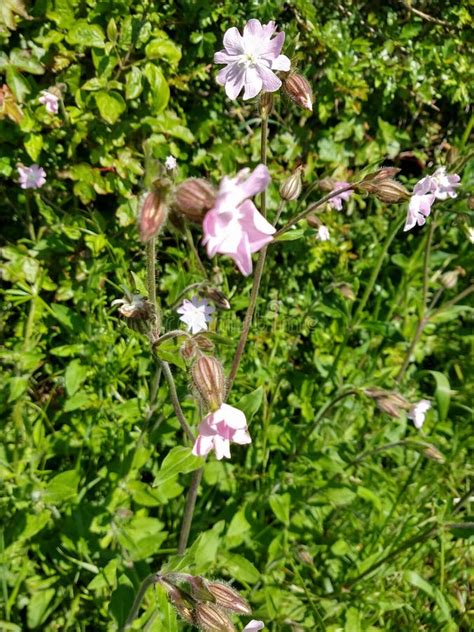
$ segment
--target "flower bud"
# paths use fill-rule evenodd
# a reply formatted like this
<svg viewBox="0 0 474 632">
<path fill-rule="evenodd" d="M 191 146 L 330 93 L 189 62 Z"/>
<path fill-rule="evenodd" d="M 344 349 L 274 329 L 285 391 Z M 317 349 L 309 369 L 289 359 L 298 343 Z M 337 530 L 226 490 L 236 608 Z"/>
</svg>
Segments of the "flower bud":
<svg viewBox="0 0 474 632">
<path fill-rule="evenodd" d="M 292 100 L 298 105 L 304 109 L 312 112 L 313 108 L 312 102 L 313 96 L 311 87 L 307 80 L 302 75 L 295 73 L 290 73 L 283 82 L 283 88 L 285 92 L 289 97 Z"/>
<path fill-rule="evenodd" d="M 296 200 L 300 196 L 302 189 L 302 185 L 301 172 L 303 171 L 303 167 L 300 164 L 295 170 L 282 184 L 279 189 L 280 197 L 284 200 L 289 201 Z"/>
<path fill-rule="evenodd" d="M 193 365 L 191 371 L 193 381 L 204 402 L 211 411 L 216 410 L 222 405 L 224 397 L 225 391 L 224 371 L 221 363 L 215 357 L 209 356 L 200 356 Z"/>
<path fill-rule="evenodd" d="M 155 191 L 147 194 L 141 209 L 139 221 L 140 238 L 142 242 L 147 242 L 158 234 L 165 224 L 168 216 L 168 209 L 163 194 Z"/>
<path fill-rule="evenodd" d="M 194 625 L 194 603 L 185 592 L 181 590 L 177 587 L 165 581 L 160 581 L 161 585 L 165 588 L 169 600 L 176 609 L 179 615 L 187 622 Z"/>
<path fill-rule="evenodd" d="M 119 312 L 123 317 L 133 319 L 141 319 L 146 320 L 150 319 L 153 313 L 153 308 L 150 302 L 143 296 L 137 294 L 130 297 L 131 298 L 116 299 L 110 304 L 115 305 L 121 305 L 118 309 Z"/>
<path fill-rule="evenodd" d="M 452 289 L 457 285 L 459 275 L 464 276 L 465 274 L 465 270 L 459 266 L 452 270 L 447 272 L 441 275 L 441 283 L 445 289 Z"/>
<path fill-rule="evenodd" d="M 196 343 L 199 349 L 203 351 L 212 351 L 214 348 L 214 344 L 206 335 L 202 334 L 198 334 L 193 338 Z"/>
<path fill-rule="evenodd" d="M 225 294 L 218 289 L 214 287 L 206 288 L 200 291 L 200 295 L 211 300 L 215 304 L 218 309 L 226 310 L 230 310 L 230 303 Z"/>
<path fill-rule="evenodd" d="M 242 598 L 238 592 L 226 584 L 219 582 L 208 582 L 206 586 L 215 599 L 216 605 L 226 610 L 240 614 L 251 614 L 252 610 L 246 600 Z"/>
<path fill-rule="evenodd" d="M 185 361 L 191 360 L 196 354 L 198 345 L 197 344 L 195 338 L 187 338 L 180 348 L 181 355 Z"/>
<path fill-rule="evenodd" d="M 369 389 L 365 389 L 364 393 L 373 399 L 380 410 L 395 418 L 400 418 L 401 410 L 410 410 L 410 405 L 407 400 L 397 393 L 388 391 L 381 389 L 371 388 Z"/>
<path fill-rule="evenodd" d="M 210 603 L 201 603 L 196 605 L 194 616 L 195 623 L 205 632 L 236 632 L 236 628 L 225 614 Z"/>
<path fill-rule="evenodd" d="M 364 184 L 365 182 L 378 183 L 388 179 L 392 179 L 402 170 L 395 167 L 383 167 L 375 172 L 368 174 L 363 180 Z"/>
<path fill-rule="evenodd" d="M 187 219 L 195 223 L 202 223 L 205 214 L 214 206 L 216 195 L 214 188 L 204 179 L 191 178 L 186 180 L 176 188 L 174 199 L 174 209 Z"/>
<path fill-rule="evenodd" d="M 358 185 L 358 188 L 364 191 L 374 194 L 380 201 L 387 203 L 397 203 L 402 202 L 410 198 L 410 194 L 402 184 L 392 179 L 385 179 L 380 182 L 378 181 L 364 181 Z"/>
<path fill-rule="evenodd" d="M 426 457 L 439 463 L 443 463 L 445 462 L 445 458 L 444 456 L 434 445 L 430 444 L 423 451 L 423 453 Z"/>
</svg>

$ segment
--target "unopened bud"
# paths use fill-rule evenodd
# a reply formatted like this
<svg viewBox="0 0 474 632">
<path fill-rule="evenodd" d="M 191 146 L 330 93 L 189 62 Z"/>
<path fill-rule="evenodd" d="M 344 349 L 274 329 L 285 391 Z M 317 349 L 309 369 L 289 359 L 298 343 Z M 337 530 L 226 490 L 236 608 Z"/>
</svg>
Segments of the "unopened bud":
<svg viewBox="0 0 474 632">
<path fill-rule="evenodd" d="M 345 283 L 339 283 L 337 287 L 344 298 L 353 301 L 356 299 L 355 294 L 352 288 L 349 284 Z"/>
<path fill-rule="evenodd" d="M 180 349 L 180 353 L 184 360 L 188 361 L 192 359 L 196 354 L 198 346 L 194 338 L 187 338 L 183 344 Z"/>
<path fill-rule="evenodd" d="M 167 592 L 168 598 L 175 608 L 180 616 L 187 622 L 194 625 L 194 602 L 181 590 L 177 587 L 165 581 L 160 582 Z"/>
<path fill-rule="evenodd" d="M 440 280 L 443 287 L 447 289 L 451 289 L 455 287 L 458 281 L 459 275 L 464 276 L 465 270 L 460 267 L 456 267 L 455 269 L 447 272 L 442 275 Z"/>
<path fill-rule="evenodd" d="M 426 457 L 439 463 L 443 463 L 445 462 L 445 458 L 443 454 L 433 445 L 429 444 L 423 451 L 423 452 Z"/>
<path fill-rule="evenodd" d="M 123 317 L 133 319 L 139 319 L 148 320 L 153 315 L 153 308 L 151 303 L 144 297 L 137 294 L 138 295 L 133 295 L 129 298 L 120 299 L 116 299 L 110 304 L 115 305 L 121 305 L 118 309 L 119 312 Z"/>
<path fill-rule="evenodd" d="M 218 308 L 222 310 L 226 310 L 230 309 L 230 303 L 224 293 L 215 287 L 205 288 L 199 291 L 200 295 L 212 301 L 216 306 Z"/>
<path fill-rule="evenodd" d="M 314 564 L 314 560 L 312 556 L 308 551 L 308 550 L 304 548 L 301 548 L 297 550 L 297 555 L 300 561 L 305 564 L 311 566 L 315 565 Z"/>
<path fill-rule="evenodd" d="M 212 351 L 214 348 L 214 344 L 207 336 L 202 334 L 199 334 L 194 337 L 194 341 L 195 341 L 199 349 L 203 351 Z"/>
<path fill-rule="evenodd" d="M 313 108 L 313 96 L 311 87 L 307 80 L 301 75 L 297 73 L 291 73 L 283 82 L 283 88 L 285 92 L 289 97 L 292 100 L 298 105 L 304 109 L 312 112 Z"/>
<path fill-rule="evenodd" d="M 186 180 L 176 188 L 174 199 L 174 209 L 183 216 L 189 220 L 196 223 L 202 223 L 203 219 L 206 214 L 214 205 L 216 197 L 215 191 L 211 184 L 203 179 L 191 178 Z"/>
<path fill-rule="evenodd" d="M 318 183 L 319 188 L 323 191 L 333 192 L 335 184 L 336 181 L 331 178 L 322 178 Z"/>
<path fill-rule="evenodd" d="M 240 614 L 251 614 L 252 610 L 246 600 L 242 598 L 238 592 L 226 584 L 218 582 L 208 582 L 207 587 L 210 593 L 214 596 L 216 605 L 226 610 Z"/>
<path fill-rule="evenodd" d="M 279 189 L 280 197 L 284 200 L 289 201 L 296 200 L 300 196 L 302 189 L 302 183 L 301 172 L 303 171 L 303 167 L 300 164 L 295 170 L 282 184 Z"/>
<path fill-rule="evenodd" d="M 221 406 L 223 402 L 225 391 L 224 371 L 221 363 L 215 357 L 209 356 L 200 356 L 193 365 L 191 369 L 192 378 L 195 385 L 204 402 L 211 411 L 217 410 Z"/>
<path fill-rule="evenodd" d="M 385 179 L 380 182 L 376 181 L 364 181 L 358 185 L 358 189 L 372 193 L 381 201 L 387 203 L 397 203 L 402 202 L 410 198 L 410 194 L 402 184 L 395 180 L 391 179 Z"/>
<path fill-rule="evenodd" d="M 209 586 L 207 581 L 204 577 L 188 575 L 185 581 L 189 587 L 190 593 L 193 599 L 198 603 L 207 602 L 216 603 L 216 599 L 212 592 L 209 590 Z"/>
<path fill-rule="evenodd" d="M 373 399 L 380 410 L 395 418 L 399 418 L 402 410 L 409 410 L 410 406 L 409 402 L 399 394 L 394 392 L 388 391 L 381 389 L 371 388 L 369 389 L 365 389 L 365 394 Z"/>
<path fill-rule="evenodd" d="M 143 242 L 147 242 L 158 234 L 165 224 L 168 214 L 168 209 L 163 194 L 154 191 L 147 194 L 141 209 L 139 221 L 140 238 Z"/>
<path fill-rule="evenodd" d="M 392 179 L 402 170 L 395 167 L 383 167 L 375 172 L 369 174 L 362 180 L 365 182 L 378 183 L 388 179 Z"/>
<path fill-rule="evenodd" d="M 201 603 L 196 605 L 194 615 L 195 623 L 205 632 L 236 632 L 236 628 L 224 612 L 218 609 L 213 605 L 209 603 Z"/>
<path fill-rule="evenodd" d="M 269 92 L 262 92 L 260 99 L 260 111 L 262 119 L 268 119 L 273 109 L 273 93 Z"/>
</svg>

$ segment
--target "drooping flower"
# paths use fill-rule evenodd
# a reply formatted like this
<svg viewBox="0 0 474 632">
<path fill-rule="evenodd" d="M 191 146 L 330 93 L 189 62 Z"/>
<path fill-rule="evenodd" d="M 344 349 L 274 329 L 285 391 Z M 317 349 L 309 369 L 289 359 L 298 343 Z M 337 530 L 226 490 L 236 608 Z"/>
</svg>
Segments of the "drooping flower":
<svg viewBox="0 0 474 632">
<path fill-rule="evenodd" d="M 191 332 L 193 335 L 200 332 L 208 329 L 208 323 L 212 322 L 212 318 L 211 314 L 216 310 L 213 306 L 209 304 L 207 300 L 195 296 L 190 300 L 184 299 L 183 304 L 176 310 L 182 316 L 178 319 L 187 326 L 187 330 Z"/>
<path fill-rule="evenodd" d="M 52 114 L 57 114 L 59 109 L 59 99 L 56 95 L 51 92 L 45 90 L 41 92 L 41 95 L 38 100 L 41 104 L 45 105 L 47 111 Z"/>
<path fill-rule="evenodd" d="M 421 429 L 425 421 L 426 413 L 431 407 L 431 401 L 423 399 L 413 405 L 408 414 L 408 418 L 413 421 L 414 425 L 417 429 Z"/>
<path fill-rule="evenodd" d="M 435 200 L 435 194 L 433 190 L 433 180 L 429 177 L 425 177 L 415 185 L 408 207 L 406 222 L 404 228 L 404 232 L 410 230 L 416 225 L 421 226 L 425 224 L 426 218 L 430 215 L 431 207 Z"/>
<path fill-rule="evenodd" d="M 326 241 L 330 240 L 330 234 L 328 228 L 324 225 L 320 225 L 317 232 L 317 236 L 318 240 L 322 241 Z"/>
<path fill-rule="evenodd" d="M 246 625 L 242 632 L 256 632 L 263 629 L 265 627 L 263 622 L 259 620 L 255 620 L 253 619 Z"/>
<path fill-rule="evenodd" d="M 457 197 L 456 189 L 460 184 L 460 176 L 456 174 L 448 175 L 445 167 L 440 167 L 430 176 L 426 176 L 419 181 L 415 185 L 411 199 L 410 199 L 404 231 L 408 231 L 416 225 L 422 226 L 427 222 L 425 218 L 429 216 L 432 205 L 436 199 L 443 200 Z"/>
<path fill-rule="evenodd" d="M 217 253 L 226 254 L 233 258 L 242 274 L 246 276 L 252 272 L 252 263 L 251 254 L 258 251 L 272 240 L 272 235 L 277 231 L 258 211 L 254 204 L 248 198 L 264 190 L 269 184 L 270 176 L 266 166 L 260 163 L 251 174 L 249 169 L 241 170 L 235 178 L 224 177 L 221 182 L 213 208 L 207 213 L 203 220 L 204 244 L 207 248 L 208 257 L 212 257 Z"/>
<path fill-rule="evenodd" d="M 134 319 L 139 318 L 149 318 L 152 312 L 152 308 L 150 302 L 143 296 L 139 294 L 134 294 L 126 298 L 112 300 L 111 306 L 120 305 L 118 309 L 119 313 L 126 318 L 130 318 Z"/>
<path fill-rule="evenodd" d="M 216 457 L 220 461 L 223 457 L 230 458 L 230 444 L 231 442 L 243 445 L 251 443 L 251 438 L 248 432 L 247 421 L 244 413 L 236 408 L 224 403 L 215 411 L 208 414 L 202 421 L 199 427 L 199 434 L 192 451 L 195 456 L 205 456 L 214 448 Z"/>
<path fill-rule="evenodd" d="M 169 171 L 170 171 L 174 170 L 177 166 L 177 161 L 175 157 L 171 155 L 170 155 L 166 158 L 165 163 L 165 168 Z"/>
<path fill-rule="evenodd" d="M 218 74 L 217 82 L 225 87 L 226 95 L 234 101 L 244 87 L 243 100 L 255 97 L 263 90 L 267 92 L 273 92 L 279 89 L 283 83 L 272 71 L 289 71 L 291 64 L 287 56 L 280 54 L 286 35 L 281 31 L 272 38 L 277 28 L 273 21 L 264 25 L 257 19 L 251 19 L 245 24 L 242 36 L 236 26 L 227 30 L 223 39 L 224 49 L 214 54 L 214 63 L 226 65 Z"/>
<path fill-rule="evenodd" d="M 352 189 L 340 193 L 329 200 L 329 205 L 336 210 L 341 211 L 343 201 L 349 200 L 353 193 Z M 347 188 L 351 184 L 345 181 L 335 181 L 333 185 L 332 191 L 337 191 L 341 189 Z"/>
<path fill-rule="evenodd" d="M 34 164 L 30 167 L 17 166 L 17 168 L 19 175 L 19 182 L 22 189 L 34 189 L 41 188 L 45 184 L 46 180 L 46 173 L 44 169 L 38 165 Z"/>
</svg>

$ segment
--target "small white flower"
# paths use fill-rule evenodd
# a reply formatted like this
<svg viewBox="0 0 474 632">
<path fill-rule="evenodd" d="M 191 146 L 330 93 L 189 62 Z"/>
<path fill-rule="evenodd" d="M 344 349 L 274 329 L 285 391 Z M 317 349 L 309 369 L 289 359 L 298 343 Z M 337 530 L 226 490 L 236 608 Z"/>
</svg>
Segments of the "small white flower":
<svg viewBox="0 0 474 632">
<path fill-rule="evenodd" d="M 179 320 L 187 326 L 187 330 L 194 334 L 207 330 L 208 328 L 207 324 L 213 321 L 211 314 L 215 311 L 214 307 L 208 303 L 207 299 L 201 299 L 196 296 L 190 300 L 185 299 L 177 311 L 181 315 Z"/>
<path fill-rule="evenodd" d="M 47 111 L 52 114 L 57 114 L 59 109 L 59 99 L 56 95 L 51 92 L 47 91 L 42 91 L 39 99 L 38 99 L 41 104 L 45 105 Z"/>
<path fill-rule="evenodd" d="M 255 632 L 261 630 L 265 627 L 263 622 L 258 620 L 251 620 L 245 627 L 242 632 Z"/>
<path fill-rule="evenodd" d="M 431 407 L 431 401 L 423 399 L 413 405 L 408 414 L 408 418 L 413 421 L 414 425 L 417 429 L 421 429 L 425 421 L 426 413 Z"/>
<path fill-rule="evenodd" d="M 450 175 L 446 173 L 446 167 L 438 167 L 431 177 L 435 183 L 436 187 L 435 193 L 436 199 L 445 200 L 449 197 L 454 198 L 457 196 L 456 188 L 460 185 L 460 176 L 456 174 Z"/>
<path fill-rule="evenodd" d="M 330 234 L 328 229 L 325 225 L 321 225 L 318 229 L 317 234 L 317 238 L 321 241 L 326 241 L 330 240 Z"/>
<path fill-rule="evenodd" d="M 177 161 L 175 157 L 171 155 L 170 155 L 166 158 L 165 162 L 165 166 L 168 171 L 170 171 L 174 170 L 177 166 Z"/>
</svg>

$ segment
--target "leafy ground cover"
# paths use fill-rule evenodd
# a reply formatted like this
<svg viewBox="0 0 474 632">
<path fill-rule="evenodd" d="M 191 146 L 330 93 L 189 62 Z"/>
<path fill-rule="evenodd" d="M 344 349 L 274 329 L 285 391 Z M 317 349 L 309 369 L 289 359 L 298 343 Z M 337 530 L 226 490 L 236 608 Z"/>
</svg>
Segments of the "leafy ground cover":
<svg viewBox="0 0 474 632">
<path fill-rule="evenodd" d="M 1 446 L 0 621 L 1 630 L 117 630 L 124 625 L 143 579 L 163 568 L 232 581 L 270 631 L 469 630 L 472 616 L 472 355 L 472 163 L 470 155 L 472 63 L 469 54 L 469 8 L 466 2 L 252 2 L 234 3 L 41 0 L 33 3 L 6 0 L 0 8 L 0 194 L 2 201 L 2 379 L 0 397 L 4 421 Z M 147 294 L 144 251 L 136 227 L 141 201 L 168 155 L 178 159 L 176 178 L 205 177 L 217 185 L 223 175 L 260 162 L 260 121 L 257 101 L 230 101 L 215 80 L 217 68 L 212 61 L 227 28 L 242 27 L 250 17 L 275 21 L 286 34 L 285 52 L 314 89 L 313 113 L 305 112 L 279 92 L 270 116 L 268 150 L 272 183 L 266 195 L 270 218 L 279 206 L 279 184 L 302 162 L 309 201 L 318 200 L 317 186 L 325 177 L 348 181 L 382 164 L 400 167 L 399 179 L 407 188 L 442 164 L 463 177 L 458 197 L 437 203 L 427 225 L 403 233 L 406 204 L 390 205 L 356 192 L 339 213 L 326 209 L 321 215 L 332 239 L 320 242 L 313 227 L 304 221 L 270 246 L 251 332 L 229 402 L 246 412 L 253 444 L 232 447 L 232 460 L 206 459 L 186 554 L 177 556 L 182 518 L 191 478 L 204 461 L 192 456 L 169 397 L 168 386 L 144 335 L 129 328 L 112 303 L 127 291 Z M 205 256 L 200 227 L 166 225 L 157 242 L 158 297 L 164 331 L 180 326 L 176 309 L 189 287 L 206 279 L 226 295 L 232 308 L 218 313 L 209 336 L 228 374 L 242 327 L 254 277 L 240 276 L 230 258 Z M 148 589 L 132 629 L 173 631 L 187 629 L 158 585 Z M 194 429 L 201 418 L 179 343 L 172 339 L 160 346 L 160 358 L 170 363 L 185 416 Z M 412 403 L 426 398 L 433 404 L 420 431 L 402 410 L 392 416 L 379 390 L 397 391 Z M 42 165 L 47 182 L 37 191 L 19 188 L 17 165 Z M 60 101 L 57 115 L 38 102 L 43 90 L 54 90 Z M 305 204 L 299 199 L 284 206 L 283 225 Z"/>
</svg>

